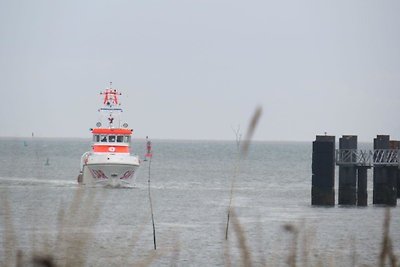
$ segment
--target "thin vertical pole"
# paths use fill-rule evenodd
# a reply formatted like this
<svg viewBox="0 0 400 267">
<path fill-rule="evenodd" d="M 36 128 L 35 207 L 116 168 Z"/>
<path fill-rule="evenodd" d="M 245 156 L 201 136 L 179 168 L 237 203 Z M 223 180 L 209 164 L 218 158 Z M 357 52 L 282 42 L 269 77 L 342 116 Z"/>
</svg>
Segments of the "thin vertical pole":
<svg viewBox="0 0 400 267">
<path fill-rule="evenodd" d="M 153 211 L 152 201 L 150 187 L 151 168 L 151 162 L 152 158 L 151 156 L 149 161 L 148 178 L 148 193 L 150 206 L 151 214 L 152 223 L 153 231 L 153 236 L 154 250 L 156 250 L 156 236 L 155 227 Z"/>
</svg>

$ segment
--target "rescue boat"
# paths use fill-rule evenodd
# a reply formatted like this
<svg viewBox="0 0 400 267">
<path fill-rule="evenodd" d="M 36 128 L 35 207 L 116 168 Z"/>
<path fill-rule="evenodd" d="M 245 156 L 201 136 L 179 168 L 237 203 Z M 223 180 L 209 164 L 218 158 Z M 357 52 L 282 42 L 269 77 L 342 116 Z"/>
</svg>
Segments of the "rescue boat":
<svg viewBox="0 0 400 267">
<path fill-rule="evenodd" d="M 92 150 L 84 153 L 81 158 L 80 171 L 78 178 L 78 183 L 92 186 L 129 187 L 133 187 L 136 172 L 140 165 L 139 157 L 130 153 L 131 147 L 131 138 L 134 130 L 129 128 L 126 122 L 122 123 L 121 117 L 122 109 L 119 100 L 121 93 L 112 87 L 112 83 L 110 83 L 110 87 L 101 92 L 102 98 L 102 107 L 98 110 L 100 114 L 100 119 L 96 124 L 96 128 L 90 129 L 93 136 L 92 143 Z"/>
</svg>

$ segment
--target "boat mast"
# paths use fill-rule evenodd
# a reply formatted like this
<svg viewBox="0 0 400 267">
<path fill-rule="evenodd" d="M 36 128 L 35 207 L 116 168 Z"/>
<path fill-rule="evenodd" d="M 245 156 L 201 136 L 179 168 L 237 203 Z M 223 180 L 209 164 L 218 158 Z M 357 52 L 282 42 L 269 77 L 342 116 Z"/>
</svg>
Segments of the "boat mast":
<svg viewBox="0 0 400 267">
<path fill-rule="evenodd" d="M 121 126 L 120 116 L 123 110 L 120 108 L 121 102 L 120 104 L 118 97 L 122 94 L 116 90 L 118 89 L 113 89 L 112 86 L 112 82 L 110 82 L 110 87 L 105 89 L 104 91 L 99 94 L 104 95 L 103 100 L 103 107 L 99 109 L 100 114 L 102 123 L 99 124 L 101 125 L 103 124 L 108 126 L 108 128 L 120 128 Z"/>
</svg>

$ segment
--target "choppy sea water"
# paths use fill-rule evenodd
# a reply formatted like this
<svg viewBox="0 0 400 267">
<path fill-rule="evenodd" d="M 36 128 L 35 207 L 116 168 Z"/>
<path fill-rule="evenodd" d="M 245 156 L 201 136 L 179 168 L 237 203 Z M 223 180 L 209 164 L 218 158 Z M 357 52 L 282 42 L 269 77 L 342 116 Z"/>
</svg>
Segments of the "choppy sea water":
<svg viewBox="0 0 400 267">
<path fill-rule="evenodd" d="M 151 192 L 156 232 L 157 252 L 153 251 L 153 236 L 148 192 L 149 162 L 142 162 L 134 189 L 82 188 L 76 183 L 81 155 L 90 148 L 90 141 L 81 139 L 18 139 L 2 138 L 0 144 L 0 261 L 4 261 L 18 249 L 27 257 L 33 253 L 41 252 L 53 255 L 59 263 L 64 263 L 68 255 L 82 254 L 87 266 L 123 266 L 149 262 L 151 266 L 206 266 L 241 265 L 243 250 L 249 251 L 253 265 L 286 266 L 296 231 L 297 259 L 303 265 L 319 262 L 341 266 L 359 265 L 363 264 L 376 265 L 381 247 L 385 208 L 372 206 L 372 171 L 368 173 L 369 207 L 340 207 L 324 208 L 311 206 L 311 142 L 252 142 L 248 157 L 239 163 L 239 172 L 235 175 L 237 163 L 237 149 L 234 141 L 179 141 L 153 140 L 154 156 L 150 165 Z M 400 256 L 400 207 L 391 208 L 390 234 L 395 253 Z M 228 243 L 225 240 L 225 229 L 231 186 L 234 178 L 233 209 L 240 226 L 239 230 L 230 223 Z M 135 140 L 132 147 L 134 152 L 143 155 L 145 151 L 145 140 Z M 284 225 L 294 225 L 295 232 L 286 231 Z M 245 237 L 245 243 L 239 244 L 239 237 Z"/>
</svg>

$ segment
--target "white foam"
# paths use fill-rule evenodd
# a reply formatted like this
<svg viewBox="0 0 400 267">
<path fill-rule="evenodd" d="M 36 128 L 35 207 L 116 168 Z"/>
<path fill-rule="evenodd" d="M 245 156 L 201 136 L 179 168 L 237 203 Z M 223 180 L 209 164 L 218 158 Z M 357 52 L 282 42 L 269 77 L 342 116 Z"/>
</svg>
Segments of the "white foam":
<svg viewBox="0 0 400 267">
<path fill-rule="evenodd" d="M 75 179 L 67 180 L 45 179 L 36 178 L 32 177 L 23 178 L 17 177 L 0 177 L 0 185 L 31 185 L 35 186 L 35 185 L 39 186 L 42 185 L 61 186 L 68 187 L 75 186 L 79 185 Z"/>
</svg>

